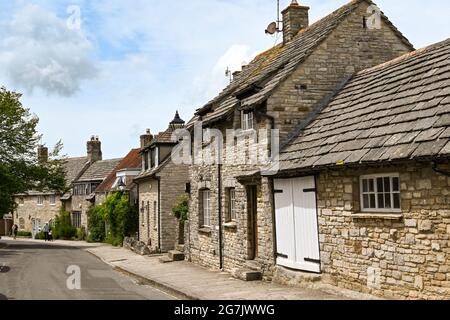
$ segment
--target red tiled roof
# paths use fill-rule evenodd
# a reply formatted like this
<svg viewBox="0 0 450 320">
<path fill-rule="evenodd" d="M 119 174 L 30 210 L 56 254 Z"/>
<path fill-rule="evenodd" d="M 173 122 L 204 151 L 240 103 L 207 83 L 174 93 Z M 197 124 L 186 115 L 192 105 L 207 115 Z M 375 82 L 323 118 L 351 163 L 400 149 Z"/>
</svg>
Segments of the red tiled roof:
<svg viewBox="0 0 450 320">
<path fill-rule="evenodd" d="M 110 174 L 96 190 L 96 192 L 105 192 L 110 191 L 116 179 L 116 175 L 118 171 L 125 169 L 140 169 L 142 165 L 142 162 L 140 154 L 140 149 L 132 149 L 129 153 Z"/>
</svg>

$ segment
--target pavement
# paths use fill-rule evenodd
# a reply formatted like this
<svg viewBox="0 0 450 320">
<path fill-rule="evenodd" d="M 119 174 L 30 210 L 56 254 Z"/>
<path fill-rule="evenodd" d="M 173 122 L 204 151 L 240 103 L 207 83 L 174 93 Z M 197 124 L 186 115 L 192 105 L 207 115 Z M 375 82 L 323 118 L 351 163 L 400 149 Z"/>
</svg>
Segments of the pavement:
<svg viewBox="0 0 450 320">
<path fill-rule="evenodd" d="M 289 287 L 282 285 L 260 281 L 252 282 L 246 282 L 235 279 L 229 274 L 215 270 L 209 270 L 197 265 L 185 261 L 163 264 L 159 262 L 160 256 L 141 256 L 129 250 L 104 244 L 89 244 L 85 242 L 55 241 L 50 246 L 74 247 L 85 254 L 91 253 L 91 258 L 103 261 L 105 266 L 133 279 L 150 290 L 159 290 L 166 293 L 169 297 L 187 300 L 337 300 L 360 299 L 372 299 L 372 297 L 327 285 L 323 285 L 318 289 Z M 36 240 L 27 240 L 32 243 Z"/>
<path fill-rule="evenodd" d="M 177 297 L 145 284 L 127 274 L 120 273 L 87 252 L 85 249 L 99 247 L 98 245 L 92 245 L 82 242 L 68 242 L 60 241 L 49 243 L 31 240 L 16 240 L 2 238 L 0 242 L 0 300 L 173 300 Z M 69 266 L 78 266 L 80 271 L 80 289 L 73 285 L 78 282 L 70 277 L 76 274 L 70 269 L 71 274 L 67 273 Z"/>
<path fill-rule="evenodd" d="M 358 296 L 345 295 L 340 292 L 327 292 L 322 290 L 294 288 L 261 281 L 251 282 L 246 282 L 232 278 L 228 273 L 206 269 L 197 265 L 185 261 L 163 264 L 159 262 L 159 256 L 140 256 L 126 249 L 107 246 L 86 249 L 86 250 L 117 269 L 141 278 L 151 285 L 184 299 L 199 300 L 346 300 L 352 298 L 363 298 Z"/>
</svg>

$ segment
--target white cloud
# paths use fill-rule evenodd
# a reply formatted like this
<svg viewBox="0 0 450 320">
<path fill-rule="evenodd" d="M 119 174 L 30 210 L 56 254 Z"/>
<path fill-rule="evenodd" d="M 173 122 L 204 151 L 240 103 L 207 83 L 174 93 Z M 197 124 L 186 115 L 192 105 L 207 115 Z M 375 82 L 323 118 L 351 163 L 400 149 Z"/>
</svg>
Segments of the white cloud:
<svg viewBox="0 0 450 320">
<path fill-rule="evenodd" d="M 91 43 L 80 30 L 69 30 L 65 20 L 60 19 L 53 14 L 36 5 L 26 5 L 17 11 L 12 20 L 3 24 L 0 29 L 0 71 L 14 87 L 32 92 L 36 89 L 42 89 L 45 93 L 66 96 L 70 96 L 79 91 L 82 81 L 96 77 L 97 71 L 90 57 L 93 49 Z"/>
</svg>

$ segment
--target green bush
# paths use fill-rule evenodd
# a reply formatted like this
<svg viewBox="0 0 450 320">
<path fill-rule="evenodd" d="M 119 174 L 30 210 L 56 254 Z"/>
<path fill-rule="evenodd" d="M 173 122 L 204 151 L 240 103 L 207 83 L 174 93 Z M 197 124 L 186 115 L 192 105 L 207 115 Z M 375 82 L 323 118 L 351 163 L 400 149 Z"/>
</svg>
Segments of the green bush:
<svg viewBox="0 0 450 320">
<path fill-rule="evenodd" d="M 181 196 L 173 208 L 172 211 L 174 215 L 179 221 L 183 222 L 188 220 L 189 202 L 189 198 L 186 196 Z"/>
<path fill-rule="evenodd" d="M 30 232 L 22 231 L 18 231 L 17 233 L 17 237 L 23 237 L 30 238 L 32 237 L 32 233 Z"/>
<path fill-rule="evenodd" d="M 40 232 L 36 234 L 34 239 L 37 240 L 45 240 L 45 237 L 44 232 L 40 231 L 42 232 Z"/>
<path fill-rule="evenodd" d="M 109 195 L 103 204 L 90 209 L 88 216 L 89 236 L 88 240 L 92 242 L 97 241 L 105 241 L 115 246 L 121 246 L 125 237 L 133 235 L 137 232 L 139 221 L 138 210 L 130 204 L 129 198 L 127 194 L 121 192 L 117 192 Z M 105 234 L 105 226 L 108 225 L 108 232 Z"/>
<path fill-rule="evenodd" d="M 88 211 L 87 216 L 88 214 L 88 226 L 89 234 L 87 240 L 89 242 L 102 242 L 106 239 L 104 218 L 103 217 L 102 206 L 91 206 Z"/>
<path fill-rule="evenodd" d="M 77 240 L 82 241 L 86 240 L 87 236 L 85 227 L 83 225 L 81 228 L 77 229 L 76 238 Z"/>
<path fill-rule="evenodd" d="M 77 233 L 77 229 L 76 228 L 72 226 L 71 222 L 70 213 L 62 209 L 61 210 L 60 215 L 56 217 L 55 221 L 55 225 L 53 230 L 53 238 L 55 239 L 68 240 L 72 240 L 76 237 Z"/>
</svg>

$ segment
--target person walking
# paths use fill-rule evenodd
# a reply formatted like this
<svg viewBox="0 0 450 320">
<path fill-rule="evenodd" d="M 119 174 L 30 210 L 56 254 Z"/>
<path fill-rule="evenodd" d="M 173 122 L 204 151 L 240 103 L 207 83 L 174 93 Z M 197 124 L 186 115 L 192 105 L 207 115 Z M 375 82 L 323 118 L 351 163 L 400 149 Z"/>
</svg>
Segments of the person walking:
<svg viewBox="0 0 450 320">
<path fill-rule="evenodd" d="M 18 227 L 15 223 L 12 227 L 12 228 L 11 232 L 14 240 L 16 240 L 17 235 L 18 231 Z"/>
<path fill-rule="evenodd" d="M 49 225 L 50 224 L 46 223 L 43 228 L 44 236 L 44 240 L 47 241 L 49 240 Z"/>
</svg>

